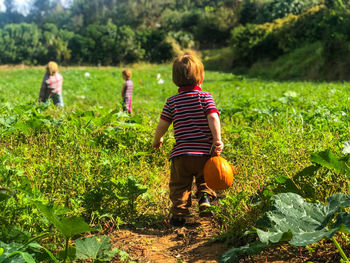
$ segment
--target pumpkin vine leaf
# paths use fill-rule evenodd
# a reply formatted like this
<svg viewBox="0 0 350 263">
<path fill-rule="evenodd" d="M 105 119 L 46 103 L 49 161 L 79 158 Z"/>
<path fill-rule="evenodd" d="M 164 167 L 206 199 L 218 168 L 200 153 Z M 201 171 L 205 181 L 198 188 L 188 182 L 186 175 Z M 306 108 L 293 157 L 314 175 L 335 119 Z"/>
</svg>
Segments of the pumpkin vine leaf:
<svg viewBox="0 0 350 263">
<path fill-rule="evenodd" d="M 350 213 L 342 212 L 343 208 L 350 207 L 350 196 L 339 193 L 328 197 L 326 206 L 320 203 L 308 203 L 300 196 L 294 193 L 282 193 L 272 197 L 274 204 L 271 210 L 266 213 L 262 218 L 257 221 L 254 231 L 257 235 L 261 243 L 266 245 L 266 247 L 272 246 L 278 242 L 285 241 L 295 246 L 306 246 L 317 242 L 325 238 L 332 238 L 335 233 L 339 232 L 350 233 Z M 236 262 L 239 257 L 245 255 L 252 255 L 258 249 L 247 249 L 258 245 L 245 246 L 231 249 L 221 256 L 220 262 Z M 336 218 L 334 225 L 330 223 Z M 334 242 L 334 238 L 331 240 Z"/>
</svg>

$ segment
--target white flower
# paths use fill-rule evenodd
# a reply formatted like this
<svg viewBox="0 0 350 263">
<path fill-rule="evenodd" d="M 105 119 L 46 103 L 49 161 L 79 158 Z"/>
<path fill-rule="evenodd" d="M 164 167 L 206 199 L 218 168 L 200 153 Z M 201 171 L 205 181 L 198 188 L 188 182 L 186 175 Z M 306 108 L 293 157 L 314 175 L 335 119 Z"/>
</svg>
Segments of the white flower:
<svg viewBox="0 0 350 263">
<path fill-rule="evenodd" d="M 157 76 L 158 81 L 161 77 L 161 74 L 159 72 L 157 75 Z"/>
<path fill-rule="evenodd" d="M 345 154 L 349 154 L 350 152 L 350 141 L 347 141 L 343 143 L 343 149 L 342 153 Z"/>
<path fill-rule="evenodd" d="M 164 82 L 164 80 L 160 78 L 158 81 L 158 84 L 163 84 Z"/>
<path fill-rule="evenodd" d="M 85 77 L 90 77 L 90 73 L 89 72 L 85 72 L 84 76 L 85 74 Z"/>
</svg>

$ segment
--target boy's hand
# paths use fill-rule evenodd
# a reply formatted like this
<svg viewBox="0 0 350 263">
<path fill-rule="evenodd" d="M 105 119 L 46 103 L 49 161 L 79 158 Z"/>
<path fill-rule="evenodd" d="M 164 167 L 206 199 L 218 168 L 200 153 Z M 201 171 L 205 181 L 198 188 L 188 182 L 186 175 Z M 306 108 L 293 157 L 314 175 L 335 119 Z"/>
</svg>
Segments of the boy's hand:
<svg viewBox="0 0 350 263">
<path fill-rule="evenodd" d="M 220 155 L 222 153 L 224 145 L 222 141 L 221 140 L 217 140 L 213 142 L 212 150 L 213 148 L 214 150 L 217 155 Z"/>
<path fill-rule="evenodd" d="M 160 138 L 159 141 L 155 141 L 155 139 L 152 144 L 153 148 L 158 149 L 160 149 L 163 143 L 163 138 Z"/>
</svg>

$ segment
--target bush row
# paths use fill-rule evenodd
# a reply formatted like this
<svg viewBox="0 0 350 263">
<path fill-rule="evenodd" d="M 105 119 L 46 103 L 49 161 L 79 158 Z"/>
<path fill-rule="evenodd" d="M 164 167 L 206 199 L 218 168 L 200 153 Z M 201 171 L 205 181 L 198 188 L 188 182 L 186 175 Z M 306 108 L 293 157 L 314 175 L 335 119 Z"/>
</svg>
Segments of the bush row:
<svg viewBox="0 0 350 263">
<path fill-rule="evenodd" d="M 175 50 L 174 45 L 178 45 L 183 39 L 187 39 L 191 40 L 190 36 L 180 32 L 173 37 L 168 36 L 164 31 L 148 29 L 141 31 L 134 31 L 128 26 L 117 26 L 111 22 L 104 25 L 91 24 L 84 30 L 83 34 L 79 34 L 63 29 L 59 29 L 53 24 L 47 23 L 40 28 L 35 24 L 24 23 L 7 25 L 2 29 L 0 29 L 0 64 L 15 64 L 19 63 L 32 64 L 44 64 L 51 59 L 63 63 L 83 63 L 109 65 L 123 63 L 128 63 L 143 60 L 158 63 L 166 61 L 173 57 Z"/>
<path fill-rule="evenodd" d="M 272 22 L 261 24 L 248 24 L 237 27 L 232 32 L 231 44 L 233 47 L 233 68 L 249 68 L 255 63 L 259 61 L 273 61 L 282 56 L 304 47 L 312 43 L 320 42 L 322 49 L 321 57 L 324 62 L 320 74 L 326 74 L 327 68 L 330 66 L 341 63 L 345 68 L 349 64 L 348 59 L 350 56 L 350 14 L 337 10 L 328 8 L 323 5 L 318 5 L 299 15 L 295 15 L 291 14 L 281 19 L 277 19 Z M 336 79 L 343 78 L 344 72 L 327 77 L 327 79 Z"/>
<path fill-rule="evenodd" d="M 302 45 L 306 42 L 313 42 L 318 40 L 322 35 L 323 26 L 321 25 L 324 18 L 325 8 L 322 6 L 317 6 L 299 16 L 291 14 L 286 17 L 281 19 L 277 19 L 270 23 L 261 24 L 249 24 L 235 28 L 232 32 L 232 43 L 234 50 L 234 64 L 237 66 L 250 66 L 259 59 L 274 59 Z"/>
</svg>

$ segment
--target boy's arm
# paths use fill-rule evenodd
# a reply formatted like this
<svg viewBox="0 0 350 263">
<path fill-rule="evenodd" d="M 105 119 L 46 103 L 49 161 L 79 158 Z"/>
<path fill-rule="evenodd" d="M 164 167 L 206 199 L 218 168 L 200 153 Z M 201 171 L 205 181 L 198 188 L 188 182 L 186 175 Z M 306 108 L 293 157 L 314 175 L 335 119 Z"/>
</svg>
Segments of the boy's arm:
<svg viewBox="0 0 350 263">
<path fill-rule="evenodd" d="M 165 134 L 169 127 L 171 123 L 162 119 L 160 119 L 154 135 L 154 139 L 152 145 L 154 148 L 158 149 L 162 146 L 163 140 L 163 135 Z"/>
<path fill-rule="evenodd" d="M 43 100 L 45 96 L 47 86 L 46 82 L 47 78 L 46 75 L 44 75 L 41 86 L 39 94 L 39 102 Z"/>
<path fill-rule="evenodd" d="M 123 97 L 125 93 L 124 94 L 126 87 L 126 83 L 123 83 L 123 84 L 121 92 L 121 96 Z"/>
<path fill-rule="evenodd" d="M 223 143 L 221 139 L 221 131 L 220 120 L 218 115 L 216 112 L 212 112 L 207 115 L 208 122 L 213 138 L 213 145 L 215 148 L 215 152 L 220 155 L 223 149 Z"/>
</svg>

